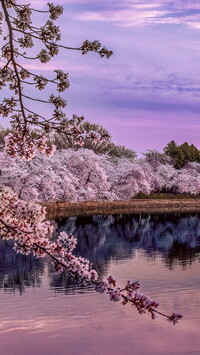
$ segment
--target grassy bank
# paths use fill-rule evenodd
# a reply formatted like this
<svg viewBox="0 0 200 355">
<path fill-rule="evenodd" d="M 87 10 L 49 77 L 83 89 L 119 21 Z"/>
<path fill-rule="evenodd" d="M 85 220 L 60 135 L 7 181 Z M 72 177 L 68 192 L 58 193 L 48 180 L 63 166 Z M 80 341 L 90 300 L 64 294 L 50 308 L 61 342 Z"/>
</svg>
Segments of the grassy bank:
<svg viewBox="0 0 200 355">
<path fill-rule="evenodd" d="M 200 198 L 192 199 L 180 199 L 176 198 L 171 199 L 135 199 L 119 201 L 120 200 L 110 201 L 90 201 L 76 202 L 50 202 L 42 204 L 47 207 L 47 213 L 49 218 L 64 217 L 80 215 L 105 214 L 109 214 L 132 213 L 152 213 L 175 212 L 179 212 L 200 211 Z"/>
<path fill-rule="evenodd" d="M 182 200 L 200 200 L 200 195 L 181 194 L 163 193 L 157 193 L 145 194 L 141 192 L 131 198 L 134 199 L 149 199 L 147 200 L 156 199 L 161 200 L 165 199 Z"/>
</svg>

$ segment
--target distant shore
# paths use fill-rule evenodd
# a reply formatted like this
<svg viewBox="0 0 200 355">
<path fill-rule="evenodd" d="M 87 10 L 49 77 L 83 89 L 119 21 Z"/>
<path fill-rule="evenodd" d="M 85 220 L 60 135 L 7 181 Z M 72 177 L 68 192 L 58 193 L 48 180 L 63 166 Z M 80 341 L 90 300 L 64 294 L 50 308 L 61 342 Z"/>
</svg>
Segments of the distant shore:
<svg viewBox="0 0 200 355">
<path fill-rule="evenodd" d="M 71 202 L 49 202 L 41 204 L 47 208 L 47 214 L 48 218 L 54 218 L 84 215 L 104 214 L 107 215 L 124 213 L 128 214 L 149 213 L 179 212 L 191 212 L 200 211 L 200 198 L 196 199 L 167 199 L 163 200 L 157 199 L 135 199 L 125 200 L 103 201 L 93 201 Z"/>
</svg>

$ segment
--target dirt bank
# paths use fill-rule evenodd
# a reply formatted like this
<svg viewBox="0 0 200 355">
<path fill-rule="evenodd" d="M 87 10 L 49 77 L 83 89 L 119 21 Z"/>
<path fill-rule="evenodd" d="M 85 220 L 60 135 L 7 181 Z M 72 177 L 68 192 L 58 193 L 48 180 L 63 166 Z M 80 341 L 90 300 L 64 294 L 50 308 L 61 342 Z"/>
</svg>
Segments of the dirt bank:
<svg viewBox="0 0 200 355">
<path fill-rule="evenodd" d="M 139 200 L 133 199 L 134 200 L 118 201 L 86 201 L 74 203 L 66 202 L 50 202 L 42 204 L 47 207 L 48 218 L 64 217 L 80 215 L 105 214 L 134 213 L 149 213 L 155 212 L 159 213 L 168 212 L 179 212 L 200 211 L 200 199 L 189 200 L 187 199 L 176 200 L 174 199 L 159 200 L 137 199 Z"/>
</svg>

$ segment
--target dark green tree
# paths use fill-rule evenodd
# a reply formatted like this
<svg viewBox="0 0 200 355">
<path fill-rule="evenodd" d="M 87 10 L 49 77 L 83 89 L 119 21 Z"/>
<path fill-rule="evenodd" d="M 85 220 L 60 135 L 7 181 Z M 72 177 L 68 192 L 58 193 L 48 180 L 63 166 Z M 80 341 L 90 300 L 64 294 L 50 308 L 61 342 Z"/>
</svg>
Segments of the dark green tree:
<svg viewBox="0 0 200 355">
<path fill-rule="evenodd" d="M 166 154 L 173 159 L 173 164 L 175 168 L 179 169 L 189 162 L 196 162 L 200 163 L 200 152 L 197 147 L 196 147 L 192 144 L 190 145 L 186 142 L 180 145 L 177 145 L 173 140 L 167 144 L 164 148 L 164 150 L 165 154 Z"/>
<path fill-rule="evenodd" d="M 172 141 L 171 141 L 165 146 L 163 150 L 165 151 L 163 152 L 172 158 L 175 158 L 177 153 L 177 145 L 173 139 Z"/>
<path fill-rule="evenodd" d="M 98 154 L 107 154 L 114 157 L 121 158 L 135 158 L 136 154 L 134 151 L 123 146 L 114 144 L 111 140 L 111 135 L 107 129 L 100 125 L 86 121 L 82 121 L 84 122 L 78 127 L 81 131 L 87 135 L 82 134 L 82 140 L 81 144 L 77 144 L 77 140 L 75 136 L 71 135 L 67 135 L 61 132 L 56 132 L 50 133 L 49 138 L 52 144 L 54 144 L 58 150 L 61 149 L 67 149 L 72 148 L 76 150 L 82 148 L 94 150 L 93 151 Z M 95 136 L 102 137 L 102 139 L 95 139 Z"/>
</svg>

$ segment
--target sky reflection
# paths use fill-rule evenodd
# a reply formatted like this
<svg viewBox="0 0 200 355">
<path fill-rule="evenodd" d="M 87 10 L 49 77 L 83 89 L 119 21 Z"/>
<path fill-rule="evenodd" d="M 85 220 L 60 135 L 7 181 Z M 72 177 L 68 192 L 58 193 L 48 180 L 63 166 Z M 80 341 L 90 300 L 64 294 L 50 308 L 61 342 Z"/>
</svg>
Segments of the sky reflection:
<svg viewBox="0 0 200 355">
<path fill-rule="evenodd" d="M 159 300 L 161 310 L 166 313 L 173 311 L 182 312 L 185 318 L 178 326 L 173 326 L 160 317 L 153 322 L 148 315 L 141 316 L 135 312 L 133 308 L 116 303 L 110 303 L 107 295 L 96 293 L 93 287 L 87 288 L 77 288 L 72 285 L 68 286 L 68 278 L 55 276 L 51 263 L 45 258 L 40 262 L 28 257 L 22 258 L 18 255 L 16 259 L 11 248 L 3 242 L 0 246 L 1 257 L 0 280 L 1 319 L 0 324 L 1 355 L 34 355 L 38 354 L 53 355 L 77 355 L 81 354 L 102 355 L 109 355 L 113 353 L 117 355 L 127 355 L 131 353 L 139 355 L 178 355 L 200 353 L 199 325 L 200 288 L 199 281 L 199 241 L 200 220 L 199 215 L 194 213 L 181 215 L 175 214 L 123 216 L 124 215 L 69 218 L 59 222 L 60 231 L 64 229 L 78 235 L 78 245 L 77 252 L 93 261 L 95 266 L 102 276 L 111 273 L 119 280 L 121 287 L 129 277 L 134 280 L 141 280 L 143 292 L 153 299 Z M 25 292 L 18 292 L 21 288 L 14 288 L 13 293 L 7 293 L 8 288 L 4 289 L 4 282 L 15 274 L 22 267 L 21 277 L 17 280 L 14 276 L 13 282 L 18 282 L 24 278 L 23 287 Z M 167 264 L 165 257 L 169 257 L 169 253 L 173 254 L 172 267 Z M 40 276 L 40 284 L 29 282 L 35 279 L 35 274 Z M 192 255 L 188 254 L 185 246 L 192 250 Z M 174 241 L 179 244 L 173 252 Z"/>
<path fill-rule="evenodd" d="M 25 295 L 8 295 L 0 293 L 2 307 L 1 312 L 0 332 L 1 354 L 18 355 L 24 355 L 28 353 L 32 355 L 40 354 L 59 355 L 63 354 L 72 355 L 76 354 L 109 355 L 113 352 L 118 355 L 132 353 L 142 355 L 149 355 L 190 354 L 196 351 L 198 353 L 200 349 L 198 312 L 200 301 L 200 295 L 198 283 L 199 273 L 195 272 L 200 267 L 196 261 L 191 268 L 184 271 L 177 266 L 173 274 L 168 269 L 164 269 L 160 259 L 149 262 L 142 253 L 138 252 L 136 258 L 119 263 L 112 261 L 107 271 L 115 275 L 123 283 L 127 277 L 140 278 L 142 282 L 142 290 L 153 298 L 159 299 L 163 311 L 174 310 L 184 312 L 185 320 L 175 327 L 160 318 L 153 321 L 147 316 L 138 314 L 130 307 L 123 307 L 119 304 L 111 304 L 106 295 L 101 295 L 94 292 L 89 294 L 66 295 L 62 293 L 55 293 L 49 288 L 46 268 L 44 280 L 40 288 L 27 289 Z"/>
</svg>

